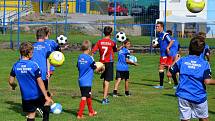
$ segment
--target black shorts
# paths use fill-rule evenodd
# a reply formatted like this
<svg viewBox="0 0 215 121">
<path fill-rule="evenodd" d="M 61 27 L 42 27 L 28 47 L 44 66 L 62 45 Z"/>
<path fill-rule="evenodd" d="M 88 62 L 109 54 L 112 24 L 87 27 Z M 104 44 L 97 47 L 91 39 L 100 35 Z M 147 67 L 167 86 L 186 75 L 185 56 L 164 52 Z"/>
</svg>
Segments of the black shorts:
<svg viewBox="0 0 215 121">
<path fill-rule="evenodd" d="M 85 97 L 90 98 L 91 96 L 91 87 L 80 87 L 81 95 L 81 97 Z"/>
<path fill-rule="evenodd" d="M 102 74 L 100 78 L 105 80 L 108 81 L 113 81 L 113 71 L 114 67 L 113 66 L 113 62 L 108 62 L 110 63 L 104 63 L 105 65 L 105 70 Z"/>
<path fill-rule="evenodd" d="M 45 100 L 44 96 L 42 96 L 38 98 L 33 100 L 22 100 L 22 107 L 24 112 L 35 112 L 37 108 L 39 108 L 43 109 L 44 105 L 46 100 Z"/>
<path fill-rule="evenodd" d="M 121 78 L 122 80 L 125 79 L 125 80 L 129 79 L 129 71 L 116 71 L 116 79 Z"/>
</svg>

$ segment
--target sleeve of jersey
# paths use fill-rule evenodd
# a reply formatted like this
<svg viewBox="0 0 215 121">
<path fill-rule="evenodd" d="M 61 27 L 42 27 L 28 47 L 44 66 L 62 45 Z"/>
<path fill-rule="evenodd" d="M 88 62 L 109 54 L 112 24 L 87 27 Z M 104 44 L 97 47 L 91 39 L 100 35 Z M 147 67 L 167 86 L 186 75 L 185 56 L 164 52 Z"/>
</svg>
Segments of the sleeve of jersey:
<svg viewBox="0 0 215 121">
<path fill-rule="evenodd" d="M 34 74 L 36 78 L 42 77 L 41 76 L 41 72 L 38 65 L 34 65 L 34 71 L 35 69 Z"/>
<path fill-rule="evenodd" d="M 60 47 L 57 42 L 56 43 L 53 39 L 54 50 L 56 51 L 60 51 Z"/>
<path fill-rule="evenodd" d="M 93 48 L 92 51 L 92 53 L 96 54 L 94 53 L 99 49 L 98 46 L 98 41 Z"/>
<path fill-rule="evenodd" d="M 14 65 L 12 69 L 11 68 L 10 76 L 15 77 L 16 75 L 14 69 Z"/>
<path fill-rule="evenodd" d="M 211 65 L 207 64 L 206 69 L 204 72 L 204 76 L 203 74 L 204 79 L 211 79 L 211 71 L 210 66 Z"/>
<path fill-rule="evenodd" d="M 90 66 L 93 70 L 97 68 L 95 64 L 95 62 L 92 56 L 90 62 L 91 63 Z"/>
<path fill-rule="evenodd" d="M 46 57 L 47 59 L 51 53 L 51 47 L 49 46 L 47 46 L 47 50 Z"/>
<path fill-rule="evenodd" d="M 208 48 L 207 47 L 205 51 L 206 55 L 210 55 L 210 49 Z"/>
<path fill-rule="evenodd" d="M 169 34 L 168 35 L 167 33 L 166 38 L 169 42 L 172 41 L 172 40 Z"/>
<path fill-rule="evenodd" d="M 125 57 L 129 59 L 130 53 L 128 50 L 125 54 Z"/>
<path fill-rule="evenodd" d="M 113 51 L 116 52 L 117 52 L 117 45 L 114 41 L 113 43 Z"/>
</svg>

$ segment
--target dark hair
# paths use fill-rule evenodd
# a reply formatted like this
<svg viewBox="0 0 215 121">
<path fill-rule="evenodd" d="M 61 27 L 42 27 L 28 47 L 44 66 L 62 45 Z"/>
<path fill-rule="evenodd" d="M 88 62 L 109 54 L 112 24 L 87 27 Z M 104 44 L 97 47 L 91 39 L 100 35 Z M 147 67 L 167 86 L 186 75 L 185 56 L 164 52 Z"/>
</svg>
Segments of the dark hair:
<svg viewBox="0 0 215 121">
<path fill-rule="evenodd" d="M 108 26 L 105 27 L 103 32 L 105 36 L 107 36 L 111 35 L 112 31 L 113 31 L 112 27 Z"/>
<path fill-rule="evenodd" d="M 195 55 L 199 56 L 203 51 L 205 46 L 205 38 L 202 36 L 195 36 L 197 37 L 193 37 L 190 42 L 189 49 L 189 54 L 191 55 Z"/>
<path fill-rule="evenodd" d="M 36 32 L 36 39 L 44 39 L 46 35 L 44 28 L 39 28 Z"/>
<path fill-rule="evenodd" d="M 170 33 L 168 34 L 172 36 L 172 30 L 168 30 L 165 32 Z"/>
<path fill-rule="evenodd" d="M 33 47 L 31 43 L 29 42 L 25 42 L 21 43 L 19 50 L 22 57 L 23 56 L 28 57 L 29 54 L 32 50 L 33 52 Z"/>
<path fill-rule="evenodd" d="M 201 36 L 206 37 L 206 33 L 204 32 L 200 32 L 196 35 L 199 36 Z"/>
<path fill-rule="evenodd" d="M 88 40 L 84 40 L 82 43 L 81 50 L 83 51 L 87 50 L 91 50 L 91 46 L 92 46 L 90 41 Z"/>
<path fill-rule="evenodd" d="M 44 29 L 44 31 L 46 35 L 46 36 L 50 33 L 51 35 L 51 30 L 46 26 L 42 28 Z"/>
<path fill-rule="evenodd" d="M 125 45 L 129 42 L 130 42 L 129 38 L 125 38 L 127 39 L 122 43 Z"/>
<path fill-rule="evenodd" d="M 157 24 L 160 24 L 163 29 L 164 27 L 164 23 L 162 22 L 157 22 Z"/>
</svg>

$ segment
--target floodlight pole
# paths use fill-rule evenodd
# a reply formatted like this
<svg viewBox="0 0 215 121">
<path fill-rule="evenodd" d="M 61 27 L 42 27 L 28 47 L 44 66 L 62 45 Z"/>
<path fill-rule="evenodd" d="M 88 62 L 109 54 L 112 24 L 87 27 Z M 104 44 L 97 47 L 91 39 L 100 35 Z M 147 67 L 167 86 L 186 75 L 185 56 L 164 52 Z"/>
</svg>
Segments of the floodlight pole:
<svg viewBox="0 0 215 121">
<path fill-rule="evenodd" d="M 165 5 L 164 18 L 164 31 L 166 31 L 166 17 L 167 13 L 166 15 L 167 9 L 167 0 L 165 0 Z"/>
<path fill-rule="evenodd" d="M 42 0 L 39 1 L 40 11 L 40 16 L 42 13 L 43 5 L 42 4 Z"/>
<path fill-rule="evenodd" d="M 18 26 L 17 39 L 17 49 L 19 49 L 20 43 L 20 0 L 18 0 Z"/>
<path fill-rule="evenodd" d="M 115 34 L 116 36 L 116 23 L 117 25 L 116 20 L 116 7 L 117 3 L 116 5 L 116 0 L 114 0 L 114 41 L 116 41 Z"/>
<path fill-rule="evenodd" d="M 4 0 L 4 7 L 3 20 L 3 34 L 5 34 L 5 33 L 6 25 L 5 27 L 6 23 L 5 25 L 6 20 L 5 22 L 6 18 L 6 0 Z"/>
<path fill-rule="evenodd" d="M 65 20 L 64 33 L 66 37 L 67 35 L 67 23 L 68 11 L 68 0 L 66 0 L 66 13 Z"/>
</svg>

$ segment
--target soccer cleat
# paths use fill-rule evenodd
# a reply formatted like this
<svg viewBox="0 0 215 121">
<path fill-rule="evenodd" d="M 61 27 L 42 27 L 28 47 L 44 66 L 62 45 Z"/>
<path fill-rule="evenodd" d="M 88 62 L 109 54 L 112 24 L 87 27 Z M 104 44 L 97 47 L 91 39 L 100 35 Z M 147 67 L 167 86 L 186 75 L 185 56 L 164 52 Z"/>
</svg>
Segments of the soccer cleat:
<svg viewBox="0 0 215 121">
<path fill-rule="evenodd" d="M 94 110 L 93 113 L 91 113 L 87 114 L 91 117 L 98 115 L 97 114 L 96 110 L 95 112 Z"/>
<path fill-rule="evenodd" d="M 165 87 L 161 86 L 153 86 L 154 88 L 159 89 L 163 89 Z"/>
<path fill-rule="evenodd" d="M 125 97 L 130 97 L 131 96 L 130 92 L 129 94 L 125 94 Z"/>
<path fill-rule="evenodd" d="M 42 109 L 38 108 L 36 110 L 36 114 L 40 116 L 41 117 L 43 117 L 43 113 Z"/>
<path fill-rule="evenodd" d="M 102 100 L 102 104 L 105 104 L 103 105 L 108 104 L 109 104 L 109 101 L 107 97 L 106 99 L 104 99 Z"/>
<path fill-rule="evenodd" d="M 116 94 L 111 95 L 114 97 L 118 97 L 118 95 Z"/>
<path fill-rule="evenodd" d="M 177 85 L 173 87 L 173 89 L 177 89 L 178 86 Z"/>
<path fill-rule="evenodd" d="M 77 119 L 84 119 L 84 118 L 83 114 L 82 116 L 79 116 L 78 114 Z"/>
</svg>

